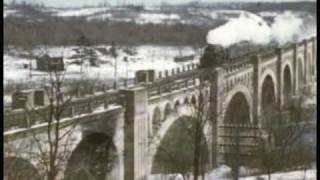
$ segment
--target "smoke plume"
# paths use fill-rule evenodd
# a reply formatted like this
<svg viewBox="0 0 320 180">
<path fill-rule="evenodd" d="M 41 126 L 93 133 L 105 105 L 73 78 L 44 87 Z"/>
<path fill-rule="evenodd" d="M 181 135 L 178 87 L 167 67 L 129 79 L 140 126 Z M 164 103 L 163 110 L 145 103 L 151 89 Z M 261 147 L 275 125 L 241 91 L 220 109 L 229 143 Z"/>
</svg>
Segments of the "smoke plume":
<svg viewBox="0 0 320 180">
<path fill-rule="evenodd" d="M 242 41 L 248 41 L 255 44 L 265 45 L 271 42 L 276 42 L 279 46 L 289 42 L 294 42 L 311 36 L 316 34 L 316 27 L 315 23 L 306 24 L 302 18 L 295 14 L 289 11 L 279 14 L 274 18 L 274 22 L 270 25 L 262 18 L 255 14 L 248 12 L 243 11 L 238 18 L 230 20 L 225 24 L 219 27 L 208 32 L 207 37 L 207 44 L 218 44 L 227 47 L 233 44 L 238 43 Z"/>
</svg>

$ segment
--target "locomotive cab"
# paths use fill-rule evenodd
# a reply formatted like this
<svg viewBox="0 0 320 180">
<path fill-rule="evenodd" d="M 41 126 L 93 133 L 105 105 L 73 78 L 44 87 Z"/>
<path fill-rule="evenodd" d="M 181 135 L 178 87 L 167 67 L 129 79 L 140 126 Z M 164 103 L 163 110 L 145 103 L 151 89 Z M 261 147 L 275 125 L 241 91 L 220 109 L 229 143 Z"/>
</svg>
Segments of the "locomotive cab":
<svg viewBox="0 0 320 180">
<path fill-rule="evenodd" d="M 228 55 L 227 50 L 220 45 L 212 44 L 208 44 L 206 48 L 205 49 L 203 56 L 200 59 L 200 68 L 203 68 L 210 67 L 223 64 L 228 59 Z"/>
</svg>

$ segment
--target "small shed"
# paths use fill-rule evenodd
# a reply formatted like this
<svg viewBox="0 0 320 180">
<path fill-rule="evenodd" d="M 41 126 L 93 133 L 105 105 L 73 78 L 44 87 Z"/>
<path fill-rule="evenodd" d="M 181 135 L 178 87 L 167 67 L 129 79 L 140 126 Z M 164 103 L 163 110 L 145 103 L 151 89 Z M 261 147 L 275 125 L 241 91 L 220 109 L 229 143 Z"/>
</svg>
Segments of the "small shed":
<svg viewBox="0 0 320 180">
<path fill-rule="evenodd" d="M 36 63 L 37 61 L 37 70 L 42 71 L 50 72 L 53 71 L 64 71 L 64 65 L 63 58 L 61 57 L 51 57 L 47 54 L 41 57 L 37 58 Z"/>
<path fill-rule="evenodd" d="M 44 90 L 42 89 L 28 89 L 30 90 L 26 90 L 18 91 L 14 92 L 12 96 L 12 109 L 16 109 L 28 107 L 43 106 L 47 105 L 49 102 L 48 97 Z"/>
<path fill-rule="evenodd" d="M 138 83 L 144 83 L 153 82 L 155 79 L 155 71 L 153 70 L 140 70 L 136 72 L 135 81 Z"/>
</svg>

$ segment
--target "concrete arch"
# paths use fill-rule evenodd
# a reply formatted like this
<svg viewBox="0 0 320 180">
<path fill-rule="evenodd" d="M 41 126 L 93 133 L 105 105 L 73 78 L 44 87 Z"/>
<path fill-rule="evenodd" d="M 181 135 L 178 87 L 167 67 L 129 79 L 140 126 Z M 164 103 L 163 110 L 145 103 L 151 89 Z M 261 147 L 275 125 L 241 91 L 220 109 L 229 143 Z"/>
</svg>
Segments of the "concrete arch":
<svg viewBox="0 0 320 180">
<path fill-rule="evenodd" d="M 261 80 L 259 82 L 259 92 L 260 92 L 259 96 L 261 100 L 262 91 L 263 87 L 262 87 L 265 82 L 266 78 L 271 78 L 273 84 L 274 90 L 273 90 L 274 92 L 275 100 L 277 103 L 278 95 L 278 88 L 277 86 L 278 82 L 275 74 L 271 69 L 267 69 L 263 74 L 261 77 Z"/>
<path fill-rule="evenodd" d="M 312 53 L 308 52 L 310 53 L 307 53 L 307 60 L 308 68 L 307 72 L 309 77 L 312 77 L 314 74 L 314 66 L 313 68 L 314 64 L 313 66 L 314 62 L 313 63 L 314 60 L 312 58 Z"/>
<path fill-rule="evenodd" d="M 39 173 L 36 167 L 31 163 L 27 160 L 19 157 L 10 156 L 12 157 L 5 157 L 4 160 L 4 166 L 3 168 L 4 172 L 3 177 L 4 179 L 13 180 L 22 180 L 20 179 L 27 180 L 39 180 L 43 179 Z"/>
<path fill-rule="evenodd" d="M 300 85 L 304 84 L 306 76 L 305 78 L 305 65 L 302 57 L 300 57 L 299 59 L 298 57 L 297 68 L 297 77 L 298 85 L 301 87 Z"/>
<path fill-rule="evenodd" d="M 174 104 L 174 108 L 176 111 L 179 107 L 181 105 L 179 100 L 176 100 Z"/>
<path fill-rule="evenodd" d="M 260 112 L 261 118 L 260 117 L 262 125 L 264 127 L 271 125 L 275 119 L 275 115 L 277 114 L 277 102 L 276 89 L 276 85 L 274 81 L 270 75 L 268 75 L 263 79 L 262 84 L 262 86 L 260 92 L 261 93 L 260 98 L 261 102 L 260 100 L 261 114 Z"/>
<path fill-rule="evenodd" d="M 166 120 L 170 114 L 173 110 L 170 104 L 168 102 L 165 106 L 164 111 L 163 110 L 164 115 L 161 117 L 163 117 L 162 121 Z"/>
<path fill-rule="evenodd" d="M 224 123 L 239 124 L 250 124 L 252 121 L 252 107 L 251 105 L 252 99 L 249 92 L 247 88 L 241 87 L 243 88 L 238 87 L 236 91 L 235 89 L 232 93 L 229 94 L 226 100 L 226 109 L 224 115 Z"/>
<path fill-rule="evenodd" d="M 282 66 L 282 71 L 281 69 L 283 75 L 284 73 L 285 68 L 288 68 L 289 69 L 292 82 L 293 85 L 294 79 L 294 69 L 292 63 L 290 61 L 286 61 Z"/>
<path fill-rule="evenodd" d="M 153 112 L 152 119 L 152 130 L 155 131 L 158 129 L 161 124 L 162 117 L 161 116 L 161 111 L 159 107 L 155 107 Z"/>
<path fill-rule="evenodd" d="M 287 104 L 288 106 L 290 101 L 293 93 L 293 78 L 292 74 L 293 74 L 291 69 L 290 68 L 289 64 L 287 64 L 286 66 L 285 64 L 283 71 L 282 76 L 283 74 L 282 80 L 283 84 L 282 82 L 283 98 L 283 103 L 286 108 Z"/>
<path fill-rule="evenodd" d="M 119 175 L 118 168 L 120 161 L 116 147 L 113 142 L 112 138 L 104 134 L 100 133 L 92 133 L 83 139 L 78 145 L 72 153 L 70 158 L 69 158 L 65 172 L 65 180 L 79 180 L 79 178 L 85 180 L 95 179 L 98 180 L 104 180 L 107 178 L 114 178 Z"/>
<path fill-rule="evenodd" d="M 192 95 L 191 99 L 191 103 L 192 105 L 196 105 L 197 104 L 197 100 L 195 95 Z"/>
<path fill-rule="evenodd" d="M 252 112 L 252 98 L 251 94 L 249 90 L 246 86 L 242 85 L 237 85 L 233 90 L 229 92 L 225 100 L 225 104 L 224 109 L 225 109 L 224 114 L 224 120 L 228 112 L 227 113 L 227 109 L 230 104 L 232 100 L 235 96 L 236 95 L 240 93 L 244 97 L 243 101 L 244 100 L 247 102 L 249 110 L 249 114 L 250 122 L 253 123 Z"/>
<path fill-rule="evenodd" d="M 204 102 L 204 93 L 202 92 L 200 92 L 198 96 L 198 100 L 200 103 L 198 104 L 203 104 Z"/>
<path fill-rule="evenodd" d="M 183 103 L 184 101 L 185 106 L 186 105 L 190 103 L 188 97 L 185 97 Z"/>
<path fill-rule="evenodd" d="M 175 169 L 175 167 L 167 167 L 173 164 L 171 162 L 165 166 L 158 165 L 169 160 L 173 158 L 176 164 L 174 165 L 179 164 L 179 168 L 183 168 L 183 170 L 189 170 L 188 168 L 192 162 L 192 157 L 190 152 L 193 148 L 188 147 L 193 145 L 192 143 L 193 141 L 189 139 L 194 136 L 187 134 L 191 132 L 185 129 L 192 129 L 192 124 L 191 116 L 186 115 L 184 116 L 171 116 L 163 125 L 159 131 L 157 138 L 153 143 L 150 154 L 150 158 L 151 162 L 150 167 L 150 174 L 155 173 L 168 173 L 173 173 L 177 171 L 182 169 Z M 209 151 L 208 146 L 207 139 L 204 134 L 203 142 L 204 150 L 207 156 L 203 157 L 203 161 L 208 161 Z M 183 148 L 186 150 L 182 153 L 174 150 L 178 148 L 179 149 Z M 170 172 L 162 172 L 164 171 L 172 171 Z"/>
</svg>

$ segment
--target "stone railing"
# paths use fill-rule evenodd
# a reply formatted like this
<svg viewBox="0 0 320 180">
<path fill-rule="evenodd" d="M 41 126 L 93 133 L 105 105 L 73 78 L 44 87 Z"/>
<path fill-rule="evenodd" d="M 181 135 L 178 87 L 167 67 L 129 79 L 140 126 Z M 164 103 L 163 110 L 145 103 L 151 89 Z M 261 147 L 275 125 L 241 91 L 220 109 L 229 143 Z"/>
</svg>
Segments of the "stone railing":
<svg viewBox="0 0 320 180">
<path fill-rule="evenodd" d="M 151 85 L 147 86 L 148 92 L 148 97 L 151 98 L 156 96 L 160 96 L 164 94 L 170 93 L 178 90 L 185 89 L 196 86 L 196 79 L 192 78 L 187 78 L 183 79 L 180 79 L 168 82 L 163 82 L 155 84 L 149 84 Z"/>
<path fill-rule="evenodd" d="M 197 80 L 198 80 L 201 73 L 201 70 L 199 70 L 197 65 L 196 64 L 192 66 L 190 66 L 189 70 L 183 71 L 181 71 L 177 70 L 178 73 L 173 74 L 170 76 L 165 77 L 167 78 L 159 78 L 154 81 L 154 82 L 147 84 L 146 85 L 146 86 L 148 90 L 148 95 L 149 97 L 160 96 L 160 95 L 165 93 L 169 93 L 173 91 L 191 87 L 193 87 L 197 84 Z"/>
<path fill-rule="evenodd" d="M 92 113 L 95 109 L 100 108 L 107 109 L 109 104 L 119 104 L 121 99 L 118 91 L 114 90 L 112 91 L 96 93 L 91 95 L 87 95 L 86 97 L 76 98 L 69 102 L 65 102 L 61 107 L 62 111 L 61 114 L 61 118 L 73 117 L 78 115 Z M 19 109 L 13 110 L 4 114 L 4 130 L 10 130 L 18 128 L 25 128 L 33 126 L 37 124 L 44 123 L 47 121 L 50 112 L 53 108 L 49 106 L 44 106 L 40 107 L 36 107 L 28 110 L 26 109 Z"/>
<path fill-rule="evenodd" d="M 181 74 L 186 73 L 184 72 L 188 72 L 192 71 L 191 72 L 199 68 L 199 64 L 197 63 L 191 63 L 193 64 L 189 64 L 181 67 L 174 68 L 170 70 L 166 70 L 159 72 L 156 74 L 156 78 L 157 80 L 162 79 L 164 79 Z"/>
<path fill-rule="evenodd" d="M 225 66 L 224 69 L 224 75 L 227 76 L 233 75 L 233 74 L 238 72 L 241 71 L 242 71 L 251 67 L 252 65 L 248 62 L 246 63 L 242 63 L 232 64 L 228 66 Z"/>
</svg>

